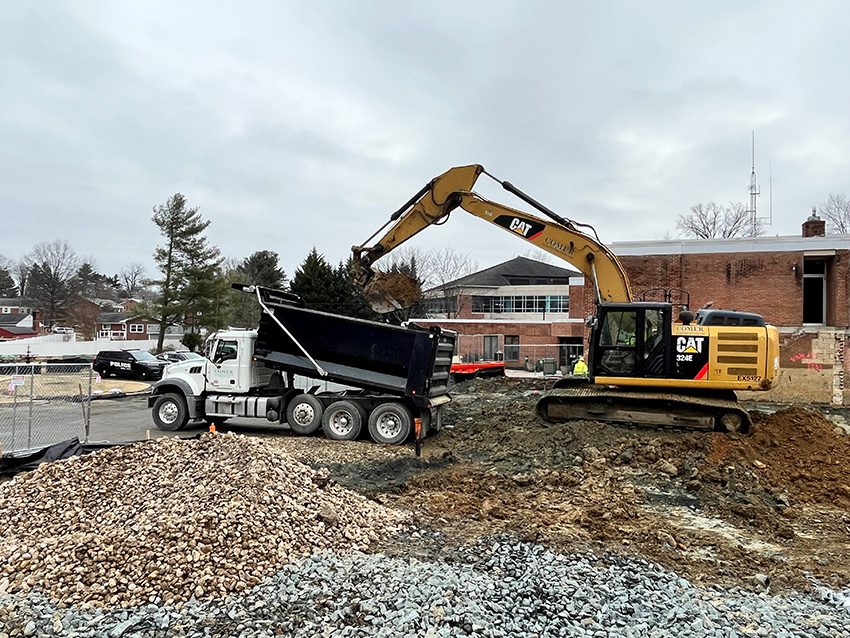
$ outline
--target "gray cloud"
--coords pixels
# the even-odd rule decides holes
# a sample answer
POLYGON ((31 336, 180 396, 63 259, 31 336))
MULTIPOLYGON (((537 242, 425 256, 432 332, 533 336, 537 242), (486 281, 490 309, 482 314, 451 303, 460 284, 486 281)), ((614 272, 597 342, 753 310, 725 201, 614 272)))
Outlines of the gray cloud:
MULTIPOLYGON (((845 3, 655 3, 446 2, 256 2, 245 5, 161 2, 9 3, 0 10, 0 81, 5 103, 0 115, 0 207, 3 240, 0 255, 17 258, 38 241, 63 238, 109 273, 134 260, 148 263, 157 238, 150 209, 180 190, 212 221, 209 234, 227 256, 241 258, 260 248, 278 250, 290 274, 313 244, 333 261, 345 258, 351 244, 365 239, 402 202, 435 175, 453 165, 480 162, 565 215, 595 225, 604 240, 657 239, 674 230, 675 216, 699 200, 745 200, 750 168, 750 131, 755 129, 763 211, 767 209, 768 161, 773 163, 774 234, 794 234, 811 206, 848 187, 847 40, 843 31, 850 13, 845 3)), ((458 212, 448 225, 422 234, 413 241, 425 247, 445 244, 469 251, 482 266, 528 251, 525 245, 458 212)), ((518 206, 496 187, 481 183, 482 194, 518 206)))

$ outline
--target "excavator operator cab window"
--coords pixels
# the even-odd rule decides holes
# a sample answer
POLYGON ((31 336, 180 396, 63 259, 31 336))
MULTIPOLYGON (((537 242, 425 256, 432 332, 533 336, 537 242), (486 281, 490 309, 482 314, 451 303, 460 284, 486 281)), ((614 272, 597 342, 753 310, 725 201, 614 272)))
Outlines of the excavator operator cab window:
POLYGON ((602 369, 595 373, 599 374, 617 376, 634 375, 637 360, 635 343, 637 319, 637 311, 630 310, 626 311, 608 311, 600 328, 599 349, 599 364, 602 369))

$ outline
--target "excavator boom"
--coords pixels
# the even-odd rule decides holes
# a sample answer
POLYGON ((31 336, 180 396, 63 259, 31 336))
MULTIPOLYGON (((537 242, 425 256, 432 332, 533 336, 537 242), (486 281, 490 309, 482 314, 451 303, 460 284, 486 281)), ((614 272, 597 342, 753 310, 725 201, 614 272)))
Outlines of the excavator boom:
POLYGON ((564 219, 509 183, 494 179, 504 188, 536 208, 552 220, 548 220, 483 198, 471 190, 481 173, 493 178, 480 164, 453 168, 435 178, 393 215, 387 224, 367 241, 372 239, 389 225, 384 235, 372 246, 354 246, 354 278, 376 310, 381 313, 416 302, 414 288, 402 284, 398 276, 375 271, 371 266, 379 259, 432 224, 442 223, 457 207, 491 223, 572 264, 594 283, 597 302, 630 302, 632 298, 627 276, 615 255, 599 241, 591 227, 564 219), (577 226, 589 227, 593 234, 580 231, 577 226))

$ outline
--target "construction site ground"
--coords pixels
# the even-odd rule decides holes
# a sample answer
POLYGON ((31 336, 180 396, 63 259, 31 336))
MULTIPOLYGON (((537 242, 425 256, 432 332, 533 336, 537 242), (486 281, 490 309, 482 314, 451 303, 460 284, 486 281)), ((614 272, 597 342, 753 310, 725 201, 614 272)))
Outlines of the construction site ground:
POLYGON ((267 443, 317 468, 326 467, 336 481, 376 501, 415 512, 417 526, 442 531, 439 548, 422 539, 395 540, 384 550, 423 556, 451 553, 451 545, 502 532, 566 551, 586 550, 648 557, 698 583, 761 589, 767 584, 776 591, 804 588, 814 582, 845 588, 850 580, 850 435, 820 412, 796 406, 769 413, 755 411, 753 432, 747 435, 632 429, 591 422, 545 424, 535 414, 535 403, 551 383, 541 379, 499 379, 474 380, 456 387, 444 418, 445 430, 423 441, 421 458, 415 458, 411 447, 384 447, 363 441, 342 444, 315 438, 275 435, 267 443))

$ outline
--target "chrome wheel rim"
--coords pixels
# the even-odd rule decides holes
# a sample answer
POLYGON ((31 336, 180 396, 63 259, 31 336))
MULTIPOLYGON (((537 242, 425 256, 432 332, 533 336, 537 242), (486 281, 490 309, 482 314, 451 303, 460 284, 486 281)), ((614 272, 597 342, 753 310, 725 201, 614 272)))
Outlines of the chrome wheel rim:
POLYGON ((294 420, 300 425, 308 425, 315 419, 315 412, 313 407, 307 403, 299 403, 293 411, 294 420))
POLYGON ((176 404, 170 401, 161 404, 158 413, 159 419, 166 424, 173 424, 177 419, 179 415, 179 410, 176 404))
POLYGON ((396 414, 388 413, 380 416, 376 424, 376 428, 381 437, 387 439, 392 439, 399 435, 401 431, 401 420, 396 414))
POLYGON ((354 419, 351 413, 347 410, 336 410, 330 415, 329 422, 330 429, 338 436, 346 436, 350 434, 354 425, 354 419))

